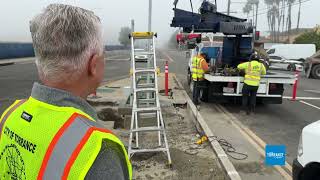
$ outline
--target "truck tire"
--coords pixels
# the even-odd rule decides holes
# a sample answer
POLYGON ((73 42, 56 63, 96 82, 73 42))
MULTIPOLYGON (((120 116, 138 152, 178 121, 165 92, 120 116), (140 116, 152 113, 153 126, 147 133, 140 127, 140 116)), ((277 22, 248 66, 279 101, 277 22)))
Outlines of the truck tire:
POLYGON ((312 68, 311 73, 312 77, 316 79, 320 79, 320 64, 316 64, 318 65, 314 65, 312 68))
POLYGON ((320 164, 318 163, 310 163, 312 164, 308 164, 301 172, 298 177, 299 177, 298 180, 312 180, 319 179, 320 177, 320 164))

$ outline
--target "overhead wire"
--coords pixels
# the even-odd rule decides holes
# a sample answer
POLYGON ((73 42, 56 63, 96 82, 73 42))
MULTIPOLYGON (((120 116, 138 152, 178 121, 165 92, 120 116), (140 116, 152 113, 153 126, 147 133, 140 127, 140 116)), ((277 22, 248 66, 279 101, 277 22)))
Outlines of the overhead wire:
MULTIPOLYGON (((267 11, 259 13, 258 12, 258 16, 265 14, 267 14, 270 8, 265 8, 260 10, 267 10, 267 11)), ((290 6, 290 5, 287 5, 289 4, 286 5, 279 8, 280 9, 284 9, 290 6)), ((293 6, 301 4, 299 2, 298 2, 291 4, 292 7, 293 6)), ((312 0, 303 0, 305 1, 301 1, 301 3, 302 4, 307 2, 312 0)), ((253 15, 249 15, 248 17, 255 17, 253 15)), ((258 11, 260 11, 259 9, 258 11)))

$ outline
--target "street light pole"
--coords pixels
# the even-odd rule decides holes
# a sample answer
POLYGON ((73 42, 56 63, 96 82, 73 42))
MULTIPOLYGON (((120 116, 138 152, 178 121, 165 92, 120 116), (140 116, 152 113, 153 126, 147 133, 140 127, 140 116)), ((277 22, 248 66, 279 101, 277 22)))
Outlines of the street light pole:
POLYGON ((131 22, 131 32, 134 32, 134 19, 132 19, 131 22))
POLYGON ((149 8, 148 23, 148 31, 151 32, 151 26, 152 12, 152 0, 149 0, 149 8))

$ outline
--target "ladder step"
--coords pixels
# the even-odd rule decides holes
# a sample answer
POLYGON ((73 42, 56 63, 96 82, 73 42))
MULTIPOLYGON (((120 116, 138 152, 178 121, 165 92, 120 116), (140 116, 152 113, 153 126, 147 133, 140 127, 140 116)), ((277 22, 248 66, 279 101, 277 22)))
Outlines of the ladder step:
POLYGON ((152 52, 138 52, 133 54, 136 56, 143 55, 154 55, 154 53, 152 52))
POLYGON ((150 88, 155 87, 155 84, 153 83, 145 83, 143 84, 137 84, 137 88, 150 88))
POLYGON ((142 108, 136 108, 132 110, 136 112, 149 111, 156 111, 160 110, 160 107, 144 107, 142 108))
POLYGON ((134 91, 138 92, 149 91, 157 91, 156 88, 139 88, 134 91))
POLYGON ((132 149, 130 150, 130 154, 135 153, 150 152, 158 152, 167 151, 167 149, 165 148, 156 148, 152 149, 132 149))
POLYGON ((156 71, 156 69, 135 69, 134 72, 136 73, 140 73, 143 72, 141 73, 148 72, 155 73, 156 71))
POLYGON ((153 127, 141 127, 136 129, 132 129, 131 133, 132 132, 140 132, 155 131, 164 131, 164 128, 159 127, 155 126, 153 127))

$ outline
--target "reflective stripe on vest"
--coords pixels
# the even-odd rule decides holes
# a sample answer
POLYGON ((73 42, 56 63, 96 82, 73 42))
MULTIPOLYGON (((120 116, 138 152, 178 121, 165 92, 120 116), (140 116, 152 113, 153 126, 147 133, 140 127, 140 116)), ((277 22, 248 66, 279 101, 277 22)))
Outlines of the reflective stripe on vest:
POLYGON ((203 71, 201 64, 202 66, 202 61, 205 59, 201 58, 203 57, 197 56, 193 58, 192 63, 192 77, 194 81, 200 80, 203 79, 204 75, 204 69, 203 71))
MULTIPOLYGON (((90 124, 97 127, 97 123, 88 120, 80 114, 74 113, 65 123, 60 129, 54 137, 48 148, 44 158, 39 172, 38 179, 60 179, 62 176, 62 179, 67 179, 70 169, 73 163, 81 149, 92 133, 93 129, 98 128, 90 126, 90 124)), ((107 133, 113 133, 108 130, 103 131, 107 133)))
POLYGON ((3 117, 0 122, 0 140, 1 138, 1 133, 3 129, 4 124, 12 112, 25 102, 26 102, 26 99, 22 99, 24 100, 21 100, 17 103, 12 106, 6 113, 3 117))
POLYGON ((248 64, 248 68, 246 70, 245 78, 244 82, 249 85, 255 86, 259 86, 260 81, 261 77, 262 67, 262 63, 259 63, 260 66, 259 71, 255 70, 252 69, 252 65, 250 61, 248 64))

